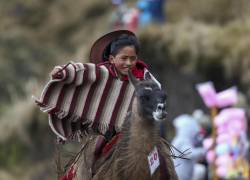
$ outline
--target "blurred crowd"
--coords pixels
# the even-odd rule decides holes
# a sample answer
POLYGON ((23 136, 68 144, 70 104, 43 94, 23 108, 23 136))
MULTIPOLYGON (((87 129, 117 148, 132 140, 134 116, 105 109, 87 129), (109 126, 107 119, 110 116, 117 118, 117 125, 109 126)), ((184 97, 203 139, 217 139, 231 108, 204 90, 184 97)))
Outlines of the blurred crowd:
POLYGON ((144 27, 148 25, 153 23, 157 23, 159 24, 165 21, 166 19, 164 12, 165 2, 167 0, 139 0, 131 7, 128 6, 127 3, 122 0, 112 0, 113 12, 111 20, 111 28, 114 29, 127 29, 132 31, 136 31, 138 29, 136 28, 144 27))
POLYGON ((249 135, 247 114, 245 108, 239 107, 238 100, 238 93, 235 87, 226 90, 216 94, 211 82, 208 83, 203 83, 197 88, 206 105, 211 109, 211 115, 207 115, 201 110, 196 110, 191 114, 182 114, 174 119, 173 124, 176 130, 176 134, 172 142, 175 148, 175 154, 178 158, 174 159, 177 174, 180 180, 197 180, 212 179, 216 180, 221 179, 229 179, 246 180, 250 178, 250 165, 249 167, 250 153, 249 135))

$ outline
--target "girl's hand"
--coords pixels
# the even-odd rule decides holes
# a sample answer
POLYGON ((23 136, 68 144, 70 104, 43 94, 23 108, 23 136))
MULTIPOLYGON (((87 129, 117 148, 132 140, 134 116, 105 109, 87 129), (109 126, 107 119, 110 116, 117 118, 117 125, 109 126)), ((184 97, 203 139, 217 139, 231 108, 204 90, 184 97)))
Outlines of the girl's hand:
POLYGON ((50 74, 53 80, 54 79, 62 79, 63 78, 63 74, 62 69, 61 69, 57 67, 55 67, 50 74))

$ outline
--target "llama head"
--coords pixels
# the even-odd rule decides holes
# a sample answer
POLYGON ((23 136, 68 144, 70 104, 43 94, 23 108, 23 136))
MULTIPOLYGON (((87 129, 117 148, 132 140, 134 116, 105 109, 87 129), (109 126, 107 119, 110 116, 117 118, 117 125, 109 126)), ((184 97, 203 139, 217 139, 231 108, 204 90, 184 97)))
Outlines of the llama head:
POLYGON ((149 74, 145 76, 145 80, 140 81, 135 78, 129 70, 128 76, 129 80, 133 85, 135 88, 135 97, 137 102, 137 106, 139 114, 148 120, 150 120, 161 121, 165 119, 167 114, 166 109, 166 100, 167 96, 165 92, 161 90, 158 84, 150 78, 150 74, 149 74))

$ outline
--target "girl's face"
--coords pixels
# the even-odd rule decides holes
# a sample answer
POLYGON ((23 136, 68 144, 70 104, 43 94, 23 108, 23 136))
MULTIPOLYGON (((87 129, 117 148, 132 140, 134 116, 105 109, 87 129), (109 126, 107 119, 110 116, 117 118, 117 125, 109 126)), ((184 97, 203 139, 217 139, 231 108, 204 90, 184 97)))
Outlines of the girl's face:
POLYGON ((110 54, 109 59, 110 63, 114 65, 119 75, 127 75, 129 69, 135 67, 137 58, 137 55, 134 46, 126 46, 122 48, 121 48, 115 56, 111 55, 110 54))

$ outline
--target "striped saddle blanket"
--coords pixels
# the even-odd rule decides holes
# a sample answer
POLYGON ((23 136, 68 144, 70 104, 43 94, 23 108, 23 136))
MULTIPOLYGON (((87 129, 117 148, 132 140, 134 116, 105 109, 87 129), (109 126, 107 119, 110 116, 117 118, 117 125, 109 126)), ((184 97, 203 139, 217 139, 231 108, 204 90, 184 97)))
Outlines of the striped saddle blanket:
POLYGON ((97 131, 104 134, 109 130, 115 129, 116 131, 120 131, 120 130, 133 98, 134 88, 128 81, 122 81, 112 76, 104 65, 100 66, 90 63, 83 64, 81 63, 70 63, 66 66, 57 67, 63 71, 61 71, 63 75, 61 78, 52 78, 45 86, 39 98, 35 98, 36 104, 40 107, 41 111, 48 113, 49 120, 49 124, 52 130, 60 139, 64 141, 75 138, 77 135, 87 133, 91 130, 97 131))

